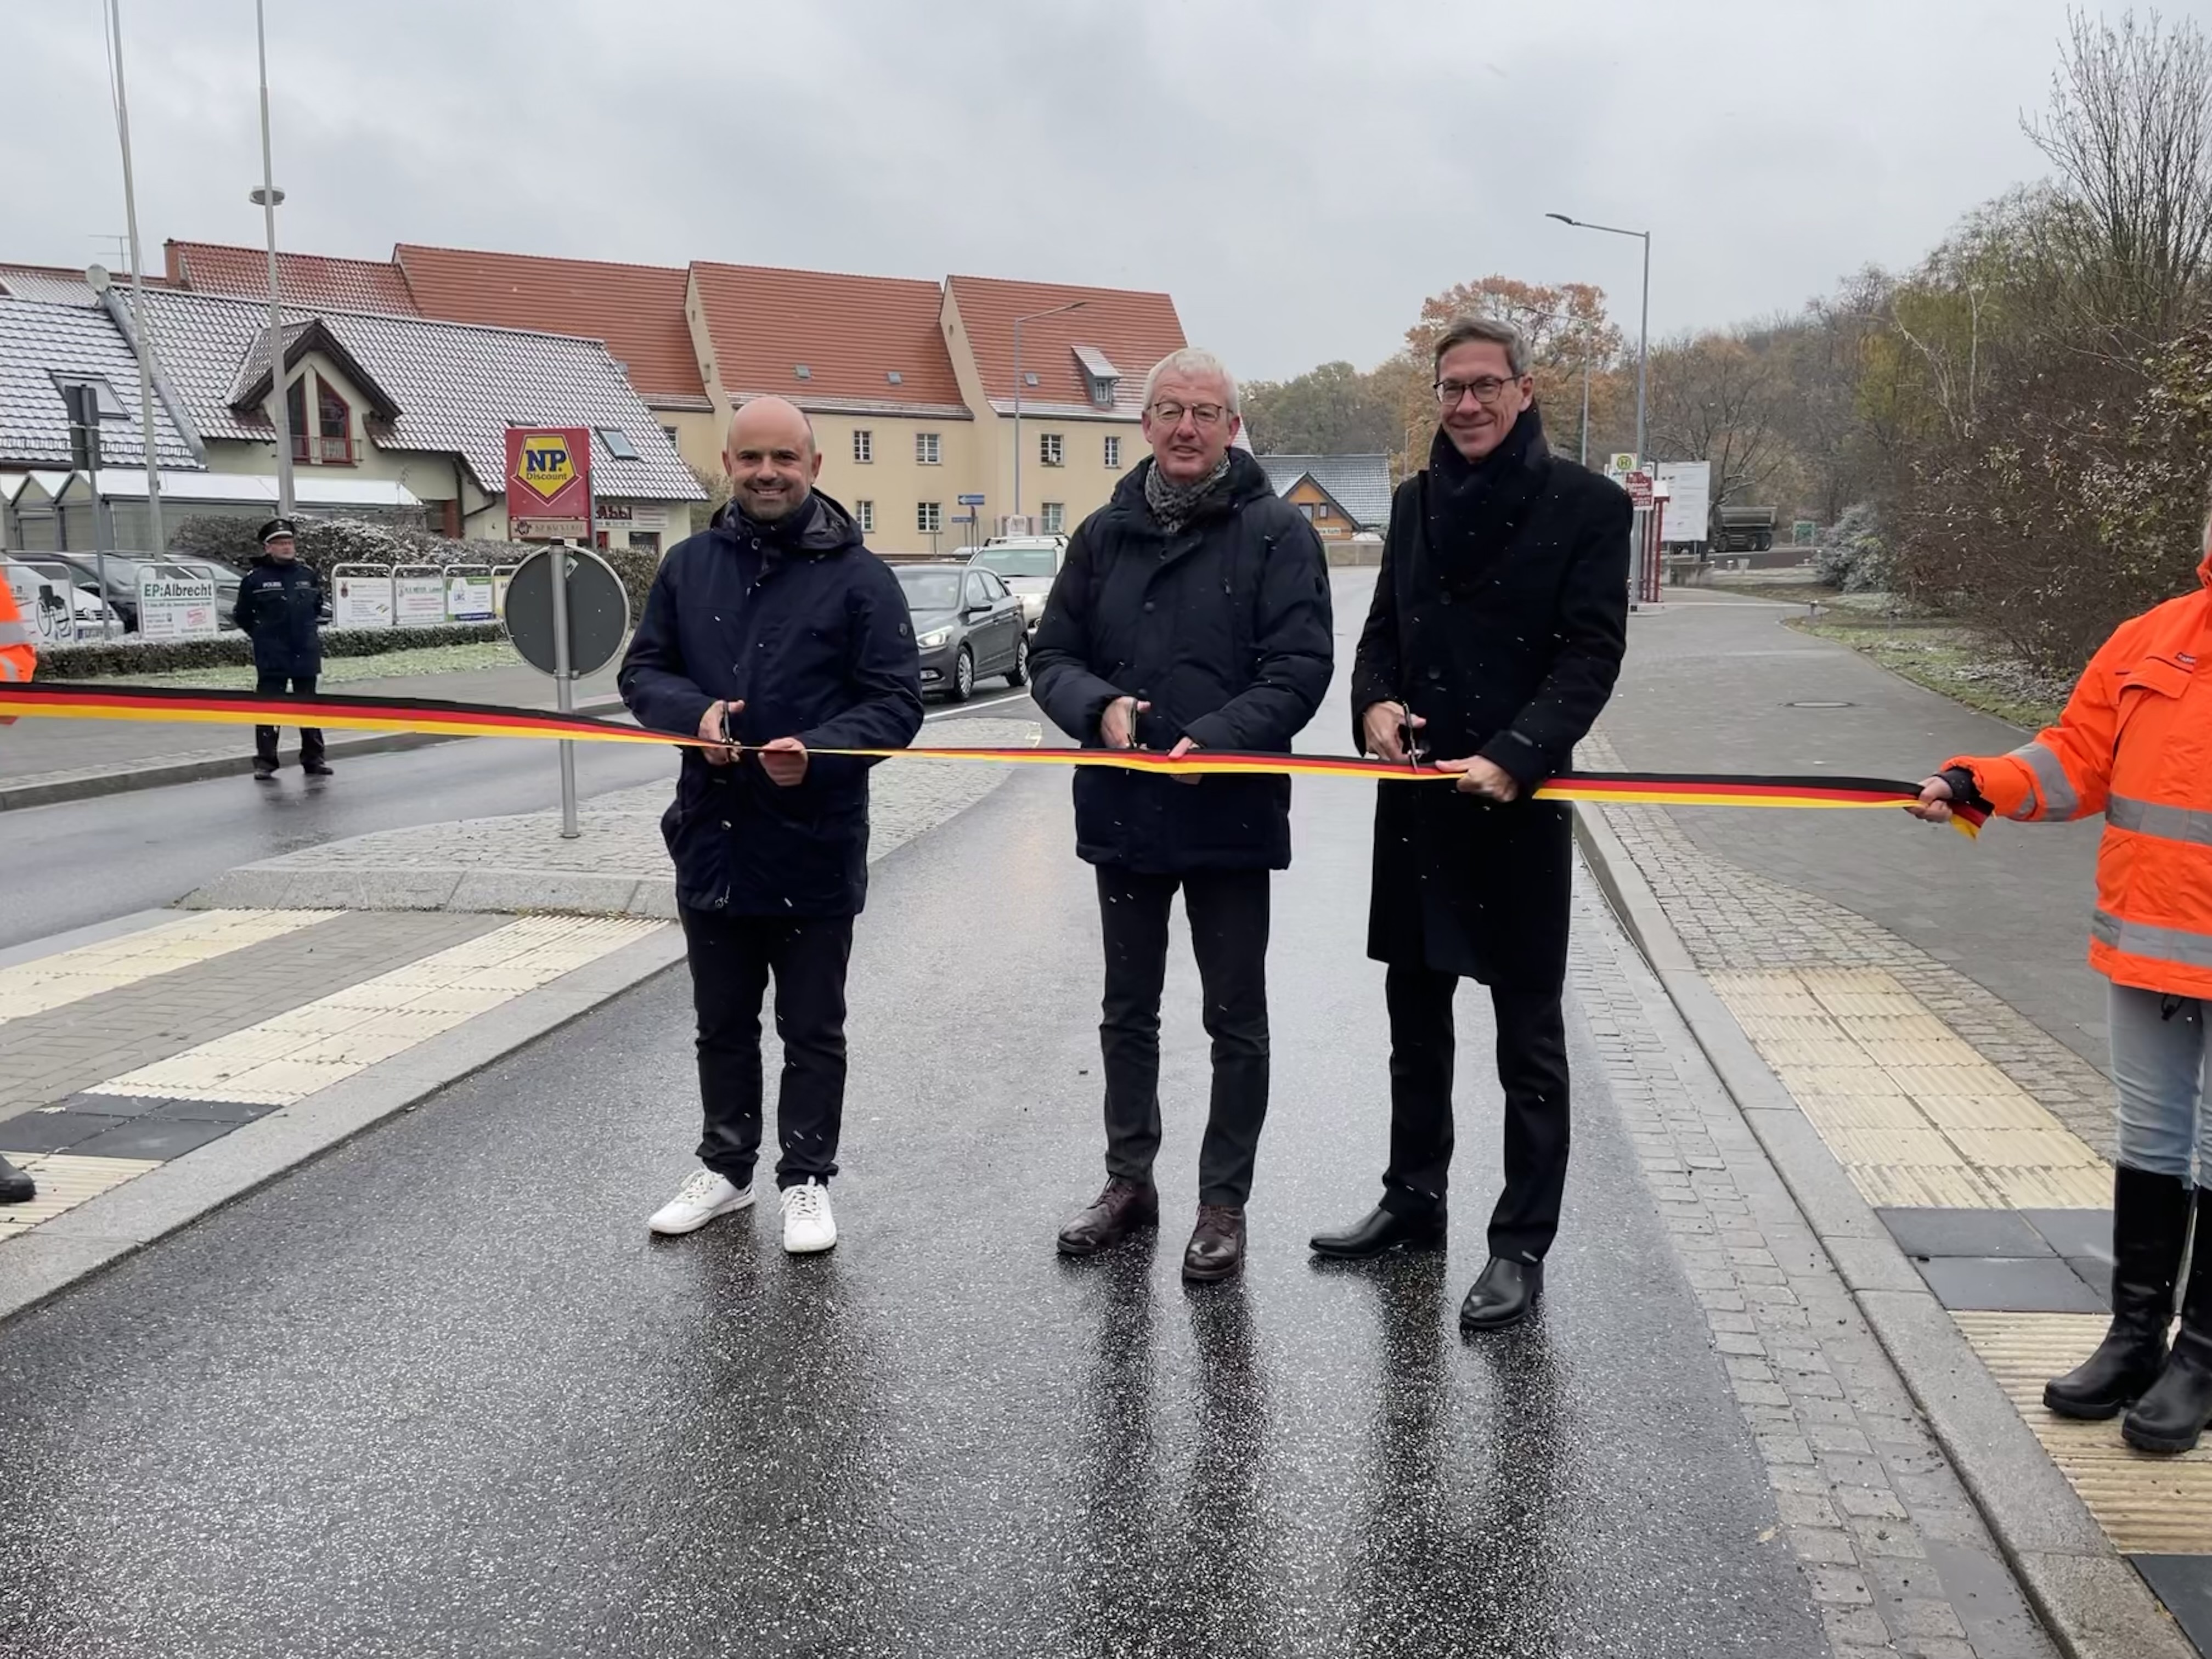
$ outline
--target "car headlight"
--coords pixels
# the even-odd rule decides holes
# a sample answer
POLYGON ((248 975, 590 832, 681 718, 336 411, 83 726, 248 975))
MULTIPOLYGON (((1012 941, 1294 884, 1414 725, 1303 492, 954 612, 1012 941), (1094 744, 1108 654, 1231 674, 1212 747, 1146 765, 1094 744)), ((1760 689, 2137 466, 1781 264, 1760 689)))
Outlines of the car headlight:
POLYGON ((918 647, 924 649, 933 649, 943 646, 949 641, 951 630, 948 628, 937 629, 920 636, 917 641, 918 647))

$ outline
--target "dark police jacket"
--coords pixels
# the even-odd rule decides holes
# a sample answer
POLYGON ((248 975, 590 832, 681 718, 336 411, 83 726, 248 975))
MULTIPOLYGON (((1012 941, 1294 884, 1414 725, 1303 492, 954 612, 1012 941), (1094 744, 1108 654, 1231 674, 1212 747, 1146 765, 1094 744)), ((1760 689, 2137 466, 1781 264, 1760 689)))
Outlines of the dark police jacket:
MULTIPOLYGON (((866 549, 850 514, 819 492, 792 520, 774 527, 755 526, 733 507, 725 507, 708 531, 676 544, 659 567, 618 677, 622 697, 646 728, 693 735, 713 700, 744 700, 746 708, 732 720, 732 736, 751 744, 795 735, 810 749, 904 747, 922 723, 917 649, 902 589, 885 565, 866 549)), ((751 755, 722 768, 685 749, 674 801, 662 819, 682 905, 738 915, 818 917, 857 915, 866 896, 869 762, 816 754, 802 783, 784 788, 771 781, 751 755)))
POLYGON ((283 564, 265 555, 259 556, 241 579, 233 620, 252 639, 256 670, 259 675, 307 678, 319 674, 322 655, 319 624, 324 605, 323 586, 316 573, 299 560, 283 564))
POLYGON ((1572 751, 1608 700, 1625 652, 1631 502, 1619 486, 1550 453, 1538 435, 1523 458, 1517 505, 1478 568, 1455 584, 1443 581, 1430 560, 1425 469, 1396 489, 1373 604, 1356 651, 1351 690, 1356 743, 1364 711, 1377 701, 1402 701, 1428 722, 1419 738, 1434 758, 1486 757, 1515 776, 1522 797, 1494 805, 1439 783, 1378 783, 1369 933, 1370 956, 1522 989, 1556 988, 1565 979, 1571 863, 1569 808, 1525 798, 1544 778, 1570 767, 1572 751))
MULTIPOLYGON (((1138 745, 1164 751, 1186 734, 1203 748, 1284 753, 1312 716, 1331 679, 1334 641, 1324 551, 1310 525, 1275 492, 1249 453, 1231 450, 1228 497, 1171 536, 1164 532, 1146 500, 1146 459, 1074 533, 1044 611, 1031 658, 1035 698, 1049 719, 1085 747, 1101 747, 1100 717, 1114 697, 1130 695, 1152 706, 1136 723, 1138 745)), ((1109 768, 1079 768, 1073 781, 1079 857, 1156 875, 1224 868, 1285 868, 1291 860, 1287 776, 1209 776, 1194 785, 1109 768)))

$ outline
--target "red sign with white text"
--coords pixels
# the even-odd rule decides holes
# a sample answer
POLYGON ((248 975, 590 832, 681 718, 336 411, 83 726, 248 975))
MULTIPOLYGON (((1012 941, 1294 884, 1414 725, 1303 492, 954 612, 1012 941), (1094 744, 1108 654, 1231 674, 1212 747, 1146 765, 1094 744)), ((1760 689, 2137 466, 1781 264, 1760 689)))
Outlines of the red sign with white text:
POLYGON ((590 433, 586 428, 509 428, 507 435, 507 497, 512 538, 518 540, 589 539, 591 532, 590 487, 590 433))

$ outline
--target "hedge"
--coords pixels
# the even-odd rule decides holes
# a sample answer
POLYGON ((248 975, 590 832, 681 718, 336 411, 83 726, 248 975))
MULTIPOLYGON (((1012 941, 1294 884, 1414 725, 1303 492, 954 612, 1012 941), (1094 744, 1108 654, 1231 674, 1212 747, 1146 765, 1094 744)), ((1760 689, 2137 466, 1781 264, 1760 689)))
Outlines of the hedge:
MULTIPOLYGON (((211 638, 147 641, 135 635, 40 648, 38 672, 40 678, 78 680, 106 677, 132 677, 188 669, 251 665, 253 659, 251 640, 244 635, 232 630, 211 638)), ((322 633, 322 650, 327 657, 368 657, 397 651, 499 640, 505 636, 503 628, 495 622, 409 628, 326 629, 322 633)))

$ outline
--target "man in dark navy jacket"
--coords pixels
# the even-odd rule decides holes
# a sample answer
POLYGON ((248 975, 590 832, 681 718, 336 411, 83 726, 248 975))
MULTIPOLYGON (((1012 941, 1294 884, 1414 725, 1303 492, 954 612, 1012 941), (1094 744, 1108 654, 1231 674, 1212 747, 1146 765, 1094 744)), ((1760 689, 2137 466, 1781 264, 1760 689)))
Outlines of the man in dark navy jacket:
POLYGON ((776 1029, 785 1050, 778 1105, 780 1189, 786 1249, 798 1255, 830 1249, 836 1240, 826 1184, 835 1172, 846 1078, 845 982, 854 919, 866 897, 869 763, 812 750, 904 747, 922 723, 918 655, 902 592, 887 568, 866 549, 850 514, 812 487, 821 463, 805 416, 781 398, 749 402, 733 418, 724 456, 734 493, 708 530, 673 547, 659 570, 618 678, 623 700, 647 728, 729 740, 736 748, 685 749, 675 799, 663 819, 694 985, 704 1129, 698 1170, 648 1223, 657 1234, 684 1234, 753 1202, 752 1176, 762 1136, 761 1000, 772 975, 776 1029))
MULTIPOLYGON (((297 562, 295 527, 290 520, 276 517, 263 526, 258 536, 264 551, 241 580, 233 621, 252 641, 258 696, 314 693, 320 665, 319 625, 325 604, 321 582, 313 569, 297 562)), ((279 726, 257 726, 255 781, 273 782, 278 765, 279 726)), ((325 763, 324 733, 318 728, 302 727, 301 757, 303 772, 313 776, 330 776, 331 769, 325 763)))

